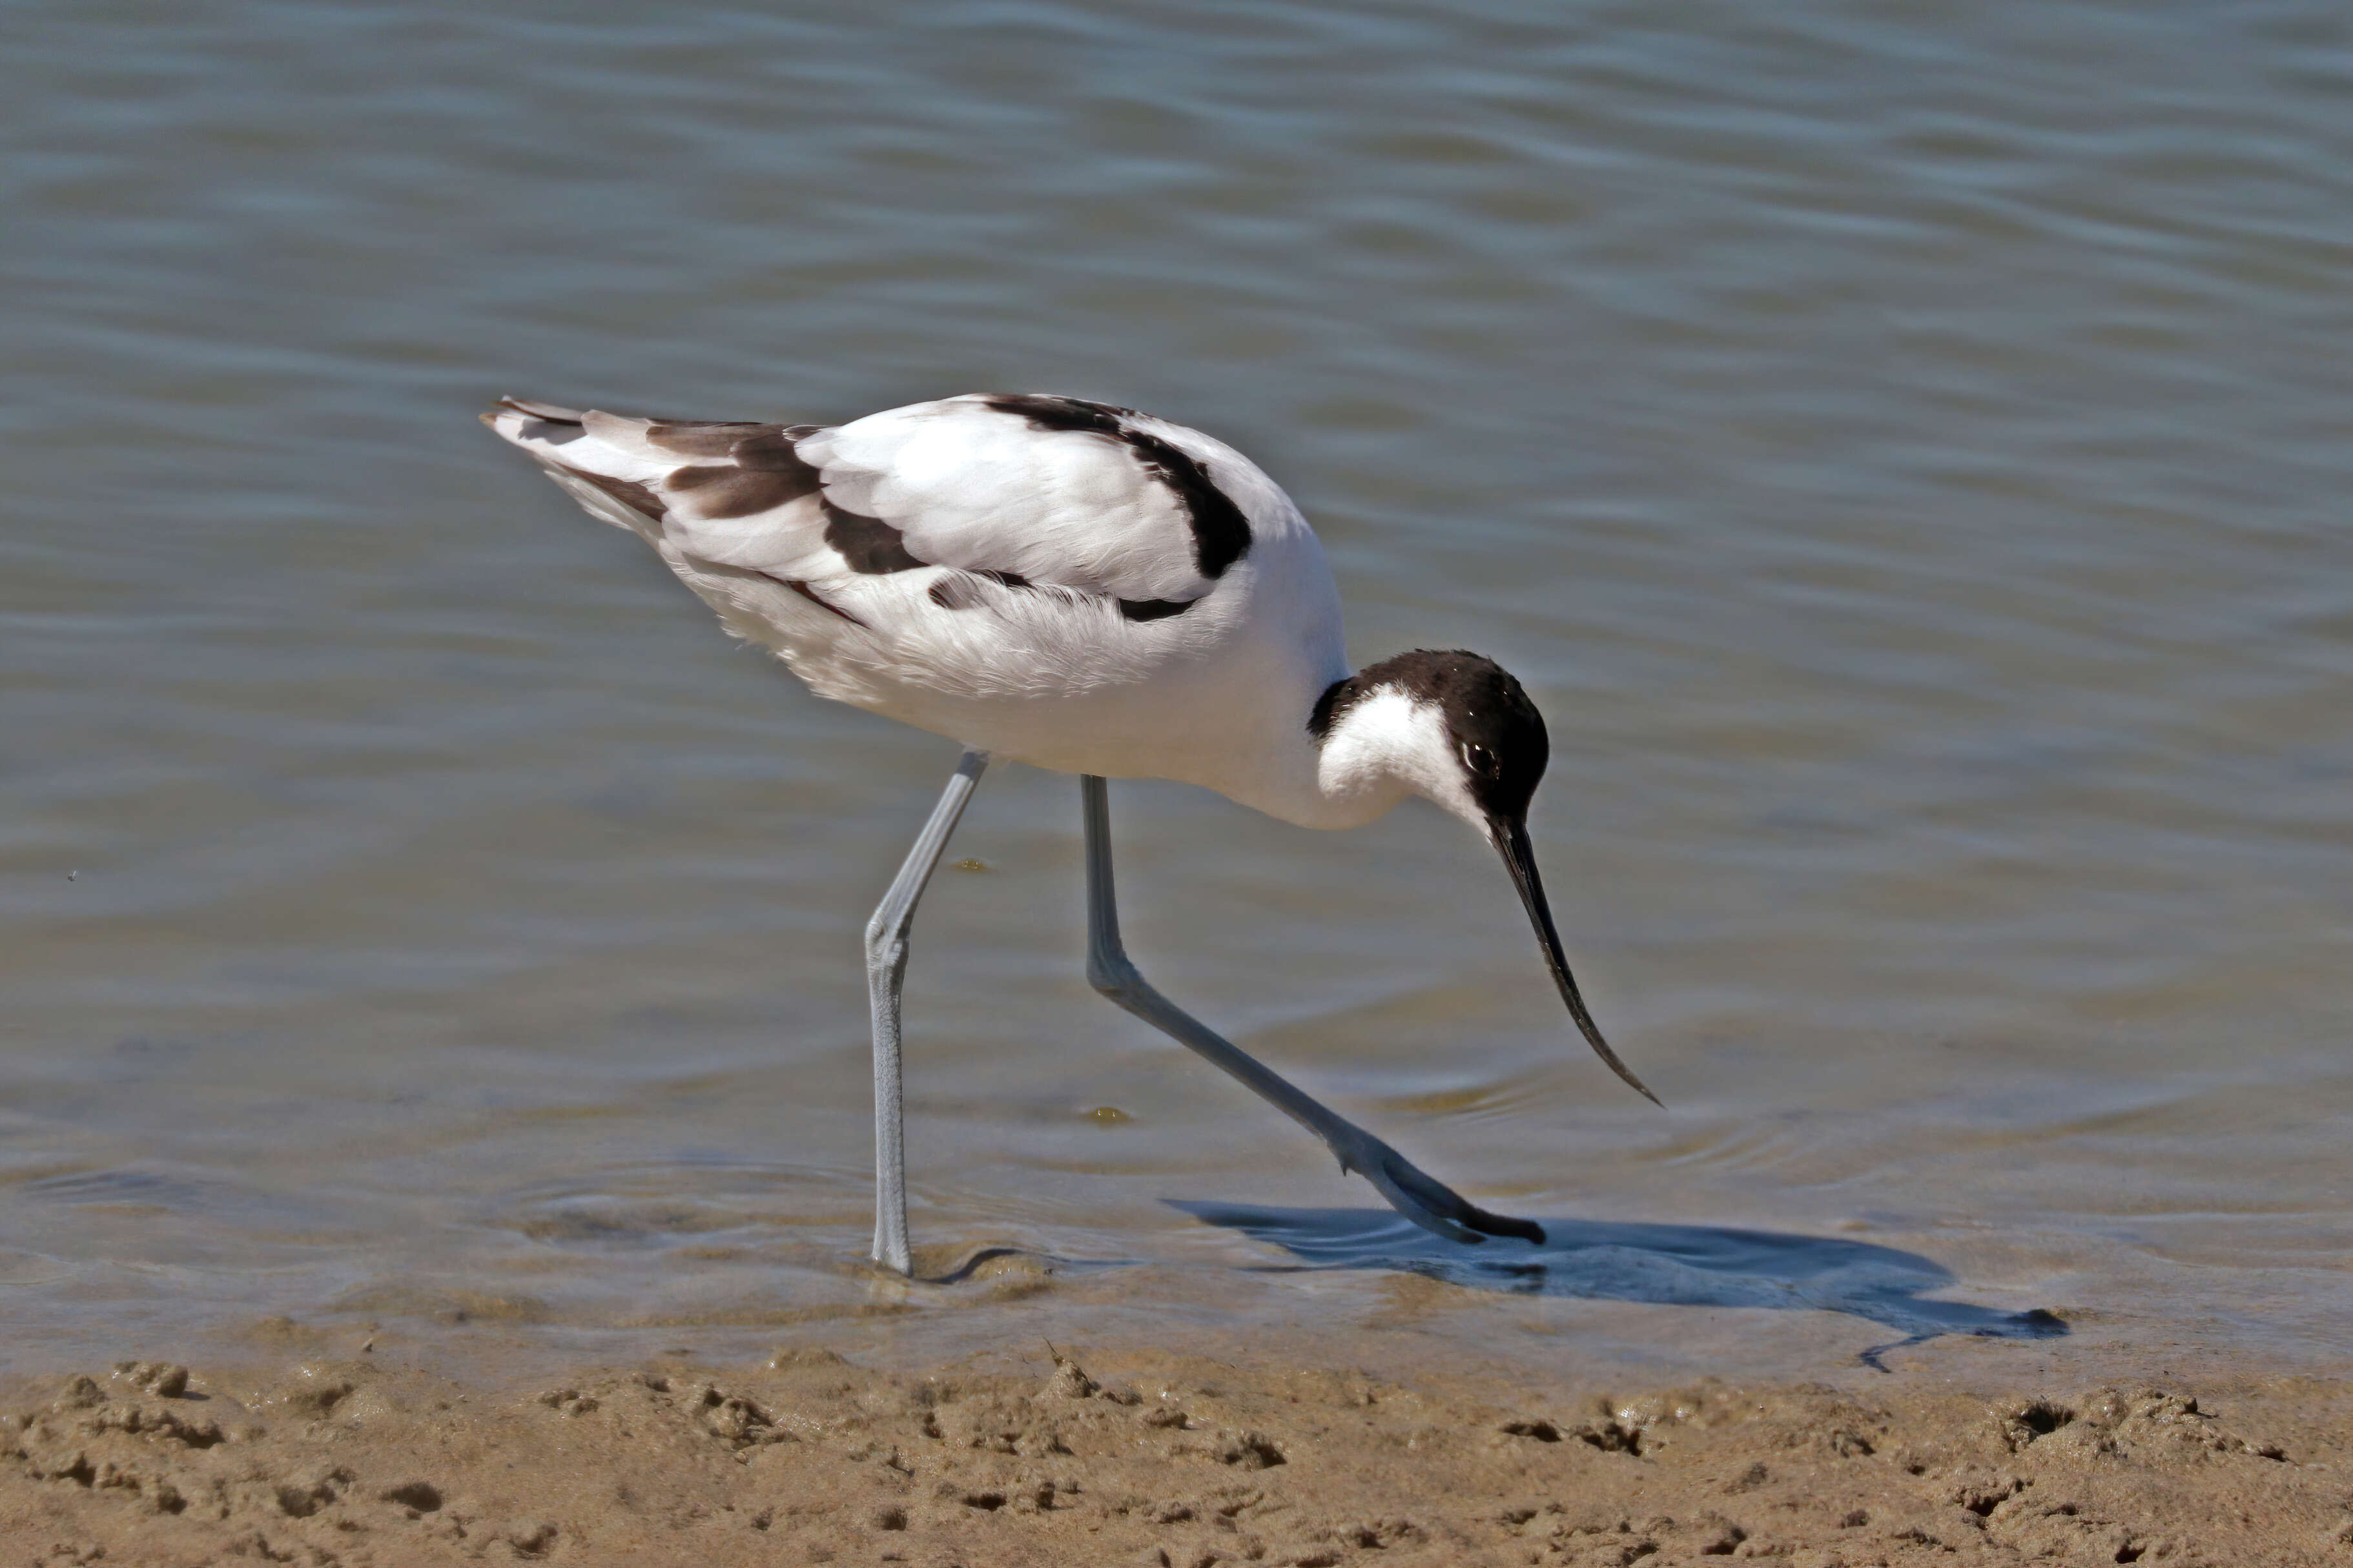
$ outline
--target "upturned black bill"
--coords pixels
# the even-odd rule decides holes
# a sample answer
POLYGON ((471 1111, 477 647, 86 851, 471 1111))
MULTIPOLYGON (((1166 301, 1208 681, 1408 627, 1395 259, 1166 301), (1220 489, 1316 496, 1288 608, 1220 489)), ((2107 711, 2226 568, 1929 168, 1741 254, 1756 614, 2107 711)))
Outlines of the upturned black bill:
POLYGON ((1601 1034, 1587 1008, 1567 963, 1563 949, 1544 892, 1524 822, 1495 820, 1490 823, 1492 839, 1503 857, 1536 932, 1546 963, 1561 995, 1578 1027, 1596 1053, 1620 1079, 1655 1104, 1664 1105, 1621 1061, 1601 1034))

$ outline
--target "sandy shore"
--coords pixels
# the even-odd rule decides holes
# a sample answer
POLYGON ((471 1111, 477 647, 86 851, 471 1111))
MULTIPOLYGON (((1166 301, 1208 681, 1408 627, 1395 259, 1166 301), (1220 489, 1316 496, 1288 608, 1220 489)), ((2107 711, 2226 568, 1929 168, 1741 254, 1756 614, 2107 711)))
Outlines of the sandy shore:
POLYGON ((132 1363, 10 1383, 0 1399, 0 1560, 12 1563, 396 1565, 522 1560, 557 1563, 1202 1565, 1677 1564, 1729 1554, 1811 1566, 2016 1562, 2291 1566, 2353 1563, 2353 1384, 2307 1378, 2003 1386, 2026 1367, 1996 1352, 1927 1374, 1851 1373, 1840 1384, 1550 1386, 1524 1371, 1419 1373, 1357 1364, 1349 1337, 1334 1336, 1325 1356, 1203 1357, 1134 1344, 1037 1345, 950 1365, 882 1368, 808 1344, 735 1365, 670 1357, 515 1383, 449 1374, 413 1351, 289 1328, 283 1345, 245 1365, 132 1363))

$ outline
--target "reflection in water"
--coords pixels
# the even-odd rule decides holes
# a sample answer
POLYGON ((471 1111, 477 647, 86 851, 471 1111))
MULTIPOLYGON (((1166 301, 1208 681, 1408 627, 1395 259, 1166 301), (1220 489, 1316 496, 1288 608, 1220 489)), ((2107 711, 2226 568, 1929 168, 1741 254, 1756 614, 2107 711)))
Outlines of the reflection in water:
POLYGON ((1664 1305, 1820 1310, 1851 1313, 1903 1332, 1905 1340, 1862 1352, 1863 1362, 1885 1371, 1877 1358, 1885 1352, 1952 1333, 2006 1338, 2048 1338, 2066 1333, 2064 1322, 2043 1310, 2013 1314, 1967 1303, 1923 1300, 1919 1292, 1955 1283, 1949 1269, 1918 1255, 1874 1245, 1800 1235, 1704 1226, 1546 1218, 1543 1245, 1502 1238, 1472 1247, 1433 1235, 1386 1210, 1273 1208, 1168 1199, 1170 1205, 1204 1221, 1284 1248, 1310 1269, 1397 1269, 1468 1287, 1521 1294, 1622 1300, 1664 1305))

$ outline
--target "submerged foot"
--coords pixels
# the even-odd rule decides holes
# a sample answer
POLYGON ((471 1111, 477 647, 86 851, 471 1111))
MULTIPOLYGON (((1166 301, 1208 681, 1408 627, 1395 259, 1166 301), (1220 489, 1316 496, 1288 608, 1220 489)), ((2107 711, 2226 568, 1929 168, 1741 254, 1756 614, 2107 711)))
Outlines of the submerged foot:
POLYGON ((1541 1245, 1546 1238, 1542 1226, 1535 1222, 1482 1209, 1422 1171, 1381 1140, 1353 1127, 1354 1140, 1335 1140, 1333 1146, 1344 1168, 1365 1176, 1401 1215, 1429 1231, 1461 1243, 1479 1245, 1490 1237, 1514 1237, 1541 1245))

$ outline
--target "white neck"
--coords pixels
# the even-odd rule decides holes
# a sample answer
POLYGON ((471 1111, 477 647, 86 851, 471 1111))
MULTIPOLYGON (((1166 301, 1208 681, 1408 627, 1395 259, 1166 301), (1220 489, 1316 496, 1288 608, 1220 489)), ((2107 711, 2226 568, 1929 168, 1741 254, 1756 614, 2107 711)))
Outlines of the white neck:
POLYGON ((1303 827, 1342 828, 1365 825, 1382 816, 1410 795, 1421 795, 1477 827, 1483 820, 1467 789, 1442 716, 1433 705, 1416 701, 1400 690, 1380 689, 1355 701, 1319 741, 1299 721, 1294 764, 1281 769, 1281 784, 1265 792, 1227 790, 1245 804, 1303 827))

